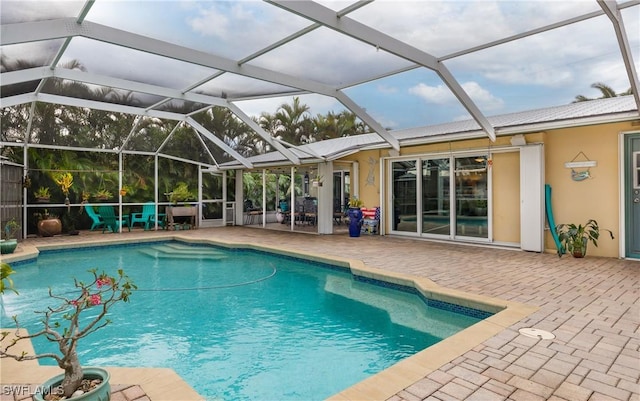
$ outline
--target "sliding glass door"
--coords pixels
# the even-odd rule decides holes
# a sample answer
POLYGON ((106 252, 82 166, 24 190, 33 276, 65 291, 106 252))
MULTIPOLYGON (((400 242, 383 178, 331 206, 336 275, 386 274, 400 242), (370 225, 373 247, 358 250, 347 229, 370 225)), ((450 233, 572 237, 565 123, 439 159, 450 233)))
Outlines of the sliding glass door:
POLYGON ((422 160, 422 233, 432 234, 447 235, 451 235, 450 196, 450 158, 443 158, 439 159, 422 160))
POLYGON ((483 238, 487 238, 488 234, 488 215, 487 158, 484 156, 473 156, 469 157, 455 158, 455 169, 456 221, 456 236, 463 236, 483 238))
POLYGON ((391 196, 393 219, 392 232, 413 233, 423 236, 431 236, 448 238, 465 237, 488 239, 488 155, 473 155, 421 158, 391 162, 391 196))
POLYGON ((393 230, 398 231, 413 232, 417 232, 417 181, 416 166, 417 164, 415 160, 410 160, 406 161, 398 161, 392 163, 392 196, 393 230))

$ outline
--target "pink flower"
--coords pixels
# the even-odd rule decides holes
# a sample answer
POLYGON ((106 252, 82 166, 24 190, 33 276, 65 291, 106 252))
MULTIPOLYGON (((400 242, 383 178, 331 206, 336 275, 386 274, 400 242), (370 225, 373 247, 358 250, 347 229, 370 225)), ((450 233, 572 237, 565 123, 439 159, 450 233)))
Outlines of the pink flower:
POLYGON ((95 294, 90 296, 90 303, 93 305, 97 305, 101 304, 101 297, 99 294, 95 294))
POLYGON ((78 306, 78 301, 76 300, 72 300, 71 299, 70 304, 76 307, 78 306))
POLYGON ((103 286, 110 286, 111 284, 111 279, 108 277, 101 277, 103 278, 98 278, 96 282, 98 288, 100 288, 103 286))

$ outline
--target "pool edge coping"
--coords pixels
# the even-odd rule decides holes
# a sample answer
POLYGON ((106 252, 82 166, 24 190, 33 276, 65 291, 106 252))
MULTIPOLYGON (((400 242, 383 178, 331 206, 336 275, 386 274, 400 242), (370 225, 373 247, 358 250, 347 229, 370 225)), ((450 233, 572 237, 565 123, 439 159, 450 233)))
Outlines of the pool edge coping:
MULTIPOLYGON (((235 242, 218 239, 193 238, 175 234, 160 238, 154 236, 137 238, 137 242, 169 241, 173 240, 191 243, 216 245, 234 249, 250 249, 269 252, 343 267, 354 275, 408 287, 413 287, 424 297, 493 313, 493 315, 419 352, 396 363, 390 367, 359 382, 327 398, 332 401, 361 400, 385 400, 407 388, 437 369, 513 325, 538 310, 537 306, 469 293, 440 286, 430 279, 381 269, 366 265, 362 260, 314 253, 304 253, 278 246, 257 245, 244 242, 235 242)), ((103 239, 93 241, 71 242, 33 246, 24 246, 19 255, 4 259, 9 263, 24 261, 36 258, 41 250, 53 250, 69 248, 83 248, 95 246, 122 245, 131 244, 127 239, 103 239)), ((166 378, 158 380, 152 375, 144 383, 120 382, 112 380, 113 384, 140 384, 152 401, 180 401, 203 400, 176 372, 169 368, 109 368, 109 370, 169 370, 191 391, 196 394, 197 398, 185 398, 186 393, 177 398, 167 398, 167 391, 159 392, 157 388, 166 389, 166 378)), ((3 373, 0 383, 4 384, 5 378, 3 373)), ((51 366, 38 366, 42 368, 56 368, 51 366)), ((130 373, 121 377, 131 377, 130 373)))
POLYGON ((381 269, 366 265, 362 260, 312 253, 304 253, 283 247, 259 245, 216 240, 201 239, 201 243, 224 244, 232 248, 247 248, 271 252, 325 263, 338 264, 350 270, 352 274, 403 286, 415 288, 426 298, 455 304, 493 313, 493 315, 419 352, 396 363, 390 367, 355 384, 326 399, 333 401, 360 400, 386 400, 415 383, 437 369, 513 325, 538 310, 539 307, 512 301, 508 301, 492 297, 468 293, 440 286, 430 279, 381 269))

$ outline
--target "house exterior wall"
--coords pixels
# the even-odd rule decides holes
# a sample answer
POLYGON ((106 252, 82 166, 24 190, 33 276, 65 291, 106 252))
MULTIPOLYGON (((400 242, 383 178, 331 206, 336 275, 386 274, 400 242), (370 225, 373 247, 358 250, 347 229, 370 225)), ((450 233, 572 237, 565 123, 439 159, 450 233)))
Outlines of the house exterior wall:
POLYGON ((494 241, 501 243, 520 243, 520 179, 519 152, 515 151, 509 152, 495 153, 492 158, 493 162, 492 171, 492 202, 491 206, 492 210, 493 236, 494 241))
MULTIPOLYGON (((619 166, 620 166, 618 137, 620 132, 632 130, 631 123, 615 123, 549 131, 545 137, 546 182, 551 185, 554 216, 556 224, 567 223, 583 224, 590 219, 595 219, 601 228, 607 228, 613 232, 615 239, 611 240, 606 232, 602 232, 597 247, 588 245, 588 255, 597 256, 618 257, 620 236, 619 179, 619 166), (571 170, 564 167, 564 163, 571 161, 582 151, 589 159, 597 161, 597 166, 590 169, 591 178, 581 181, 572 181, 571 170)), ((545 249, 555 253, 555 247, 550 233, 548 231, 545 235, 545 249)), ((577 160, 586 160, 581 155, 577 160)))
MULTIPOLYGON (((591 218, 597 220, 601 228, 607 228, 613 232, 615 239, 611 240, 606 232, 601 232, 598 248, 589 244, 588 254, 595 256, 619 257, 620 224, 619 195, 619 133, 632 130, 631 122, 623 123, 614 123, 537 132, 525 135, 527 143, 543 143, 545 148, 545 182, 552 186, 552 204, 556 224, 565 223, 584 223, 591 218), (564 163, 573 160, 582 151, 589 159, 597 161, 597 166, 590 170, 591 177, 583 181, 574 181, 571 177, 571 170, 564 167, 564 163)), ((488 139, 480 139, 438 143, 401 148, 400 156, 416 155, 473 150, 485 153, 490 145, 493 155, 491 168, 493 241, 497 243, 520 243, 520 174, 518 148, 510 145, 510 137, 498 137, 496 142, 490 144, 488 139)), ((389 156, 388 149, 364 151, 346 157, 341 160, 358 161, 360 168, 359 193, 366 207, 380 206, 380 165, 382 158, 389 156)), ((545 230, 545 252, 557 252, 549 230, 545 230)), ((391 227, 391 215, 386 213, 386 228, 391 227)), ((581 155, 577 160, 585 160, 581 155)), ((391 191, 387 185, 386 191, 391 191)))

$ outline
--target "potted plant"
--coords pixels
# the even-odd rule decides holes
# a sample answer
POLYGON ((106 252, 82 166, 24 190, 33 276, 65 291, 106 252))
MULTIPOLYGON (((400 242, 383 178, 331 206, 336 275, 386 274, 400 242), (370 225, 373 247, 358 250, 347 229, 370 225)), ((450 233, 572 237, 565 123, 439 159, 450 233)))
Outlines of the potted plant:
POLYGON ((350 220, 349 229, 349 233, 350 237, 359 237, 360 235, 363 216, 361 208, 364 202, 356 197, 354 197, 349 200, 348 204, 349 208, 348 211, 348 215, 350 220))
POLYGON ((590 240, 596 247, 598 246, 597 241, 600 235, 600 229, 609 232, 611 239, 614 239, 613 233, 609 230, 600 228, 596 220, 590 219, 585 225, 565 224, 560 224, 556 226, 556 230, 561 247, 558 251, 558 256, 561 257, 564 253, 568 252, 577 258, 585 257, 588 243, 590 240))
POLYGON ((363 202, 363 201, 356 197, 352 197, 349 201, 348 204, 349 208, 358 208, 358 209, 362 207, 364 203, 363 202))
POLYGON ((10 254, 14 252, 17 246, 17 240, 15 237, 16 233, 20 230, 21 226, 13 219, 10 219, 4 227, 3 234, 2 232, 3 239, 0 240, 0 254, 10 254))
POLYGON ((196 199, 194 195, 189 189, 187 183, 181 182, 174 187, 173 191, 167 194, 169 196, 169 200, 173 205, 177 205, 179 203, 185 203, 185 205, 188 205, 187 202, 196 199))
POLYGON ((41 186, 35 191, 34 192, 34 196, 37 202, 42 203, 48 203, 50 200, 51 195, 48 187, 41 186))
POLYGON ((65 205, 70 205, 69 195, 69 191, 73 183, 73 177, 71 173, 67 172, 68 173, 59 173, 54 176, 54 181, 59 185, 62 192, 65 196, 65 202, 64 200, 65 205))
POLYGON ((174 188, 172 192, 166 194, 173 206, 167 207, 167 217, 170 228, 176 228, 174 217, 186 217, 192 226, 195 226, 197 222, 197 209, 187 202, 197 199, 195 196, 189 189, 187 183, 183 182, 179 182, 174 188), (184 206, 177 206, 180 202, 184 206))
POLYGON ((73 175, 69 172, 64 173, 57 173, 53 178, 55 182, 59 185, 62 193, 64 194, 65 198, 64 202, 67 207, 67 211, 66 215, 62 215, 65 227, 69 235, 78 235, 79 231, 75 227, 75 218, 72 213, 71 210, 69 195, 70 190, 73 185, 73 175))
POLYGON ((323 176, 321 175, 316 175, 312 180, 312 186, 315 187, 322 187, 323 185, 323 176))
POLYGON ((106 201, 112 198, 113 194, 109 191, 106 189, 100 189, 94 194, 94 198, 98 201, 106 201))
MULTIPOLYGON (((17 317, 13 317, 16 327, 14 339, 6 342, 0 349, 0 357, 9 357, 19 361, 36 360, 44 358, 53 358, 65 373, 54 377, 44 383, 41 388, 43 390, 33 395, 35 400, 51 400, 67 399, 73 396, 73 400, 108 400, 110 392, 109 374, 106 370, 98 368, 83 368, 78 358, 77 349, 80 340, 112 322, 108 319, 104 319, 112 306, 120 301, 127 302, 133 291, 137 288, 123 270, 119 269, 116 276, 110 276, 105 273, 98 274, 96 269, 90 270, 93 279, 88 284, 74 278, 74 285, 77 291, 72 293, 54 294, 53 290, 49 288, 49 297, 58 302, 58 306, 49 307, 36 313, 41 314, 43 327, 40 331, 30 334, 21 331, 17 317), (42 336, 56 344, 61 354, 49 353, 30 355, 23 352, 17 353, 11 349, 20 341, 42 336)), ((6 331, 0 334, 0 341, 4 341, 11 333, 6 331)))
POLYGON ((62 225, 60 219, 55 215, 49 213, 45 208, 43 212, 39 212, 33 213, 37 219, 37 227, 39 235, 44 237, 48 237, 60 234, 62 231, 62 225))

